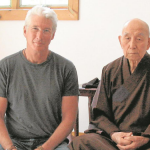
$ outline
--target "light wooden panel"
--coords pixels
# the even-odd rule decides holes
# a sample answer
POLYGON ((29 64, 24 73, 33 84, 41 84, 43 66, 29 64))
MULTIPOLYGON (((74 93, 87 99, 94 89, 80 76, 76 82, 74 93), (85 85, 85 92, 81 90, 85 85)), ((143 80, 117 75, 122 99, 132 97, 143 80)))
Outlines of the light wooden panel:
MULTIPOLYGON (((29 9, 21 8, 19 6, 19 0, 12 0, 12 8, 0 9, 0 20, 24 20, 28 10, 30 9, 28 8, 29 9)), ((68 8, 51 8, 56 12, 58 19, 59 20, 78 20, 79 18, 79 0, 69 0, 68 8)))

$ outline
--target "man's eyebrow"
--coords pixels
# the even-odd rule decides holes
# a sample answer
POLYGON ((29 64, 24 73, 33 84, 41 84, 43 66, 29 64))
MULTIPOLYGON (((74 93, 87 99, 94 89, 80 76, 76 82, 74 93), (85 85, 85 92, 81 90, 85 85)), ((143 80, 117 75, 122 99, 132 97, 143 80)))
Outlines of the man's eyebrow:
POLYGON ((30 26, 33 27, 39 27, 36 25, 32 25, 34 26, 30 26))
POLYGON ((140 36, 144 36, 146 34, 142 33, 140 33, 136 35, 140 36))
MULTIPOLYGON (((144 36, 144 33, 138 33, 137 36, 144 36)), ((124 32, 123 35, 124 36, 129 35, 129 33, 128 32, 124 32)))
MULTIPOLYGON (((46 28, 42 29, 44 30, 52 30, 52 28, 48 27, 46 28)), ((37 27, 38 29, 38 25, 34 25, 30 27, 34 28, 32 27, 37 27)))
POLYGON ((128 35, 130 33, 124 32, 123 35, 124 36, 128 35))
POLYGON ((44 28, 46 29, 53 30, 50 28, 44 28))

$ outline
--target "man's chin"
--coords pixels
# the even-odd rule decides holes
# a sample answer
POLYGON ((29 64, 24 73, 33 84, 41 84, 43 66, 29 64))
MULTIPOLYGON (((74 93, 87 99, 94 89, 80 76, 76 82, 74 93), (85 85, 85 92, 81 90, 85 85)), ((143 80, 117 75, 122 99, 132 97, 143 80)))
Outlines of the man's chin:
POLYGON ((43 47, 35 47, 34 50, 37 51, 44 51, 46 49, 43 47))
POLYGON ((134 54, 130 55, 127 57, 126 58, 132 61, 138 61, 142 59, 138 54, 134 54))
POLYGON ((136 62, 140 62, 141 60, 141 58, 137 57, 139 58, 128 58, 129 61, 136 62))

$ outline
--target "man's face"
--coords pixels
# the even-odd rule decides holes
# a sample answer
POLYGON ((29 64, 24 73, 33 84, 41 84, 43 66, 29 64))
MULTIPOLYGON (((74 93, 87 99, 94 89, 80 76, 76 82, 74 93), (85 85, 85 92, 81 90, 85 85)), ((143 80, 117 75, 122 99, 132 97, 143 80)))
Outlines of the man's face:
POLYGON ((149 48, 150 39, 149 38, 149 32, 147 26, 140 22, 132 21, 134 22, 131 22, 125 26, 122 32, 122 36, 119 36, 119 40, 122 48, 123 50, 124 56, 128 59, 132 61, 140 61, 142 59, 146 52, 149 48))
POLYGON ((24 29, 24 35, 27 41, 27 48, 31 50, 40 51, 48 50, 48 47, 51 41, 52 39, 53 41, 54 35, 56 33, 53 33, 52 28, 52 24, 51 20, 44 17, 42 16, 34 15, 32 16, 31 16, 29 25, 25 26, 24 29))

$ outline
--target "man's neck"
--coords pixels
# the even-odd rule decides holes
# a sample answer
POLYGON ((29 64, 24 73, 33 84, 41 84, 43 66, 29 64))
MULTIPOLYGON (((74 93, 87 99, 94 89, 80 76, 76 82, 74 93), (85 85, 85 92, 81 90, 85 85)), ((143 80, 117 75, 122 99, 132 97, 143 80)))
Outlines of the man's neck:
POLYGON ((131 73, 133 73, 136 68, 138 65, 140 61, 141 60, 129 60, 130 68, 131 73))
POLYGON ((40 64, 46 61, 49 55, 50 55, 50 51, 48 50, 44 52, 34 52, 27 50, 29 49, 24 49, 23 52, 24 57, 29 61, 32 63, 36 64, 40 64))

